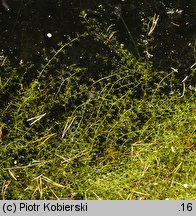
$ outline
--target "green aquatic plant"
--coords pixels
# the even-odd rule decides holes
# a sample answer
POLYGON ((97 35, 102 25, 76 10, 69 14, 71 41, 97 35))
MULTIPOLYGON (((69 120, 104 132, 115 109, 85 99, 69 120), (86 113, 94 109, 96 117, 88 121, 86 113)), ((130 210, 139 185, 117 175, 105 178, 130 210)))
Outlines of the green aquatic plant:
POLYGON ((194 91, 187 91, 182 98, 178 98, 181 93, 178 88, 171 94, 171 82, 175 85, 176 79, 174 74, 179 72, 174 69, 167 73, 163 71, 154 71, 152 65, 143 58, 137 58, 127 50, 125 46, 119 42, 114 25, 110 23, 101 23, 83 11, 80 16, 86 29, 83 33, 77 33, 75 38, 68 38, 67 43, 60 43, 57 51, 53 50, 49 56, 43 56, 43 64, 37 68, 33 63, 25 63, 14 67, 4 57, 0 59, 1 71, 0 88, 0 114, 1 141, 0 152, 0 182, 2 199, 167 199, 195 199, 195 160, 194 113, 194 91), (93 52, 86 50, 89 44, 94 48, 93 52), (76 56, 74 50, 78 51, 76 56))

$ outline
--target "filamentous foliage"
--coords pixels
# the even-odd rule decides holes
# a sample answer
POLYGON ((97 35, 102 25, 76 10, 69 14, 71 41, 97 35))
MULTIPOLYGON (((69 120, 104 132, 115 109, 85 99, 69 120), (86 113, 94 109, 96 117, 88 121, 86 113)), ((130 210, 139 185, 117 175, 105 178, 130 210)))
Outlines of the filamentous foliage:
MULTIPOLYGON (((195 157, 195 90, 190 90, 186 85, 186 91, 182 97, 183 85, 176 78, 177 68, 170 71, 154 71, 151 63, 144 58, 136 58, 118 40, 117 33, 114 25, 99 22, 94 18, 89 18, 84 10, 81 14, 82 21, 86 29, 84 33, 78 33, 74 39, 68 38, 66 43, 60 43, 58 51, 52 51, 50 56, 43 54, 43 64, 38 68, 32 63, 24 63, 14 68, 6 57, 2 55, 0 61, 1 70, 0 85, 0 163, 0 173, 1 199, 167 199, 195 199, 196 190, 195 157)), ((187 82, 191 82, 193 75, 191 75, 187 82)), ((191 74, 196 74, 193 66, 191 74)))

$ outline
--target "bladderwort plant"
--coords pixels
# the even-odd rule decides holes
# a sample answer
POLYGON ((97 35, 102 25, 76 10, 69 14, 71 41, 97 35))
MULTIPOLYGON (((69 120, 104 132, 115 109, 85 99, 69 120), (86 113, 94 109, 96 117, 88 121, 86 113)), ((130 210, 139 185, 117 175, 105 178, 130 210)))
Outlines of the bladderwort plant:
MULTIPOLYGON (((181 91, 173 87, 171 95, 171 82, 175 85, 176 80, 174 74, 179 72, 173 68, 169 73, 164 71, 154 71, 152 66, 143 58, 137 58, 119 42, 115 27, 112 23, 102 23, 82 10, 80 17, 82 22, 86 29, 84 33, 77 33, 76 38, 68 38, 66 44, 60 43, 57 51, 53 50, 50 56, 43 57, 43 64, 38 68, 32 63, 24 63, 15 68, 2 54, 0 61, 1 72, 0 83, 0 167, 1 199, 125 199, 195 199, 196 190, 195 179, 195 98, 195 92, 187 89, 181 98, 181 91)), ((186 81, 187 86, 191 81, 194 76, 189 76, 186 81)), ((196 70, 192 68, 192 75, 196 70)))

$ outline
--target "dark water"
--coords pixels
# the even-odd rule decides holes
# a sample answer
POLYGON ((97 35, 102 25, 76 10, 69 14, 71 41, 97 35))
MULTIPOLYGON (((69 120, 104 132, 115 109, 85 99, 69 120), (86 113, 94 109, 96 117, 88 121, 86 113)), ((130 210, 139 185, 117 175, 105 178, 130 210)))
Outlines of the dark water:
POLYGON ((99 16, 104 22, 115 23, 119 34, 119 38, 126 47, 137 56, 143 56, 144 54, 137 44, 142 32, 143 24, 147 19, 155 14, 159 16, 158 24, 154 33, 153 52, 151 53, 153 62, 155 68, 167 70, 171 67, 180 67, 188 71, 191 65, 195 62, 193 49, 196 35, 196 0, 191 0, 169 1, 159 1, 151 0, 147 1, 121 0, 116 1, 108 0, 103 1, 87 0, 76 0, 72 1, 62 0, 1 0, 0 9, 0 51, 9 57, 15 63, 29 60, 38 61, 44 47, 48 53, 52 49, 57 47, 57 43, 66 41, 67 35, 75 36, 75 32, 82 32, 83 28, 80 23, 79 14, 82 9, 86 9, 91 16, 99 16), (132 37, 130 41, 130 33, 132 37))

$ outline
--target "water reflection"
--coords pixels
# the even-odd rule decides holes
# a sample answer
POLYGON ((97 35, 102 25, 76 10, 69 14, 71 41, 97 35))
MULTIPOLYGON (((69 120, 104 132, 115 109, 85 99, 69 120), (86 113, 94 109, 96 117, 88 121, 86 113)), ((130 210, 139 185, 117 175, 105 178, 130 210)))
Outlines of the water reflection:
POLYGON ((9 11, 10 9, 8 5, 6 0, 1 0, 2 5, 6 11, 9 11))

